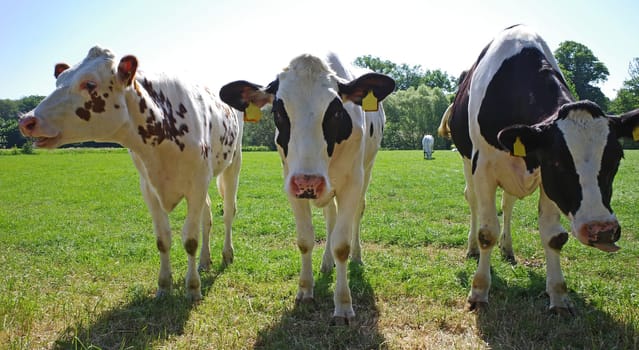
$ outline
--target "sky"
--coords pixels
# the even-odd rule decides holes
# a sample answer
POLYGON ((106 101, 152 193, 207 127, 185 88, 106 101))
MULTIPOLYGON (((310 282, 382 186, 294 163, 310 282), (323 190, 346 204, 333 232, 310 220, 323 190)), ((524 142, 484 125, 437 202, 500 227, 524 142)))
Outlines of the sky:
POLYGON ((16 99, 31 95, 47 95, 56 87, 52 69, 56 63, 63 62, 73 65, 81 61, 92 46, 98 45, 111 49, 118 58, 131 53, 139 59, 139 69, 149 72, 161 71, 177 75, 217 90, 227 82, 242 79, 266 86, 295 57, 303 53, 336 52, 344 61, 351 62, 358 56, 370 55, 394 62, 420 66, 424 69, 439 69, 453 76, 470 67, 483 47, 499 32, 510 25, 522 23, 535 29, 554 51, 562 41, 571 40, 586 45, 609 70, 608 82, 599 85, 609 98, 613 98, 628 76, 628 66, 633 57, 639 57, 639 0, 580 1, 566 0, 459 0, 388 0, 384 1, 308 0, 189 0, 171 1, 113 0, 109 1, 31 0, 0 0, 0 99, 16 99))

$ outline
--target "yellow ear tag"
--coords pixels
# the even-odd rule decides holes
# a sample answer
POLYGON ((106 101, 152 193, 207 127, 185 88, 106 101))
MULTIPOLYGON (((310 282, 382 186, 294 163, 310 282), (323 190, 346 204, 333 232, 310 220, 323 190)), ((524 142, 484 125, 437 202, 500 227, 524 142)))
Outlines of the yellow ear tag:
POLYGON ((368 92, 368 93, 362 100, 362 107, 364 111, 369 112, 378 111, 378 101, 376 97, 374 95, 372 90, 368 92))
POLYGON ((519 137, 516 137, 515 141, 513 145, 513 155, 516 156, 520 157, 524 157, 526 156, 526 152, 524 144, 521 141, 519 137))
POLYGON ((632 134, 634 142, 635 141, 639 141, 639 126, 636 126, 633 130, 632 134))
POLYGON ((262 115, 262 112, 260 108, 252 102, 249 102, 249 106, 245 109, 244 114, 244 121, 249 122, 257 122, 261 119, 262 115))

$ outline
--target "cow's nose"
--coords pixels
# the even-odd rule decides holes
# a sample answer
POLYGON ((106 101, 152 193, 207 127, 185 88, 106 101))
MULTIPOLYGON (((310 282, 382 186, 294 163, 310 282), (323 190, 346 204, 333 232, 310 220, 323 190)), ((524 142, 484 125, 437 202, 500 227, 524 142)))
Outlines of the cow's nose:
POLYGON ((613 220, 614 221, 597 221, 588 223, 583 225, 580 234, 579 238, 581 242, 605 251, 611 252, 620 249, 614 243, 618 241, 621 233, 621 229, 617 221, 613 220))
POLYGON ((298 198, 315 199, 321 196, 325 188, 326 183, 324 177, 319 175, 307 175, 295 175, 291 177, 290 184, 290 190, 293 195, 298 198))
POLYGON ((37 125, 37 118, 33 116, 30 116, 20 119, 19 124, 19 128, 21 133, 25 136, 32 136, 33 132, 35 129, 37 125))

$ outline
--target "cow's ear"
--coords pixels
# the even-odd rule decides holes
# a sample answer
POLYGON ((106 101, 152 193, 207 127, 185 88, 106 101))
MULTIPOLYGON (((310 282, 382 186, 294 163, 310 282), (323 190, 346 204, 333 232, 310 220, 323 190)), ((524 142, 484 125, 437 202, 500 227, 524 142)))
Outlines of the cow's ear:
POLYGON ((61 73, 70 68, 70 67, 68 64, 64 63, 59 63, 55 65, 54 70, 54 77, 57 79, 61 73))
MULTIPOLYGON (((395 88, 395 81, 388 76, 377 73, 368 73, 356 79, 347 83, 338 83, 339 92, 343 100, 349 100, 359 105, 371 104, 375 106, 380 101, 387 97, 395 88)), ((369 110, 369 108, 364 109, 369 110)))
POLYGON ((134 78, 138 65, 138 61, 136 57, 131 55, 123 57, 120 61, 118 65, 118 69, 117 73, 118 79, 122 84, 127 86, 131 84, 134 78))
POLYGON ((263 107, 266 104, 272 102, 274 93, 277 89, 277 80, 268 85, 266 89, 262 89, 262 86, 246 81, 242 80, 229 83, 223 86, 220 90, 219 95, 222 100, 233 108, 244 112, 251 102, 259 108, 263 107))
POLYGON ((612 127, 615 131, 617 136, 620 137, 630 138, 635 141, 639 141, 639 109, 635 109, 635 110, 625 113, 618 117, 609 117, 610 123, 612 127))
POLYGON ((508 151, 512 156, 525 157, 537 151, 540 145, 541 131, 537 127, 525 125, 515 125, 506 128, 500 131, 497 136, 499 142, 503 150, 508 151))

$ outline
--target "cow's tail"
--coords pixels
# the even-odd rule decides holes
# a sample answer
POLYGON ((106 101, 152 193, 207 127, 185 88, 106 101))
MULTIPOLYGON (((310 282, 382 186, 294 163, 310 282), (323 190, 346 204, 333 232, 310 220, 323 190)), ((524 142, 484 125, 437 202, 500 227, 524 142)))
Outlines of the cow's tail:
POLYGON ((440 124, 438 128, 438 134, 443 137, 450 138, 451 138, 451 134, 448 123, 450 118, 452 114, 452 110, 453 104, 451 103, 446 110, 443 115, 440 124))

